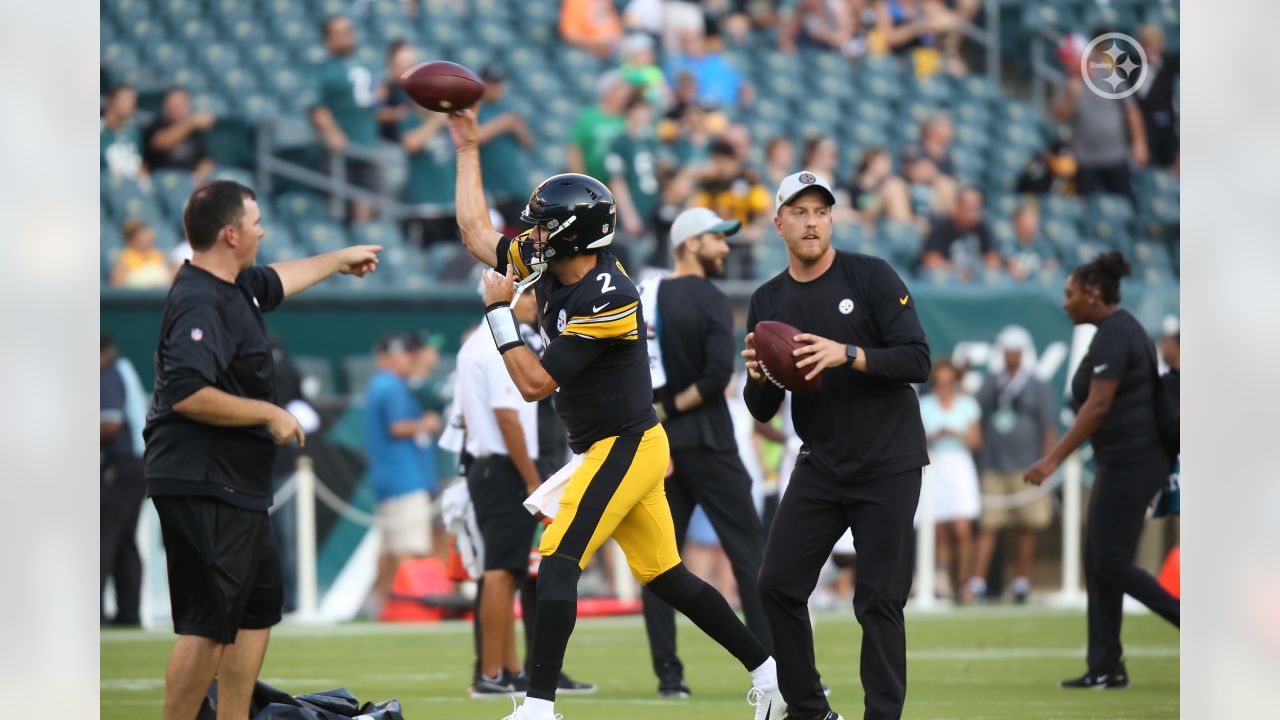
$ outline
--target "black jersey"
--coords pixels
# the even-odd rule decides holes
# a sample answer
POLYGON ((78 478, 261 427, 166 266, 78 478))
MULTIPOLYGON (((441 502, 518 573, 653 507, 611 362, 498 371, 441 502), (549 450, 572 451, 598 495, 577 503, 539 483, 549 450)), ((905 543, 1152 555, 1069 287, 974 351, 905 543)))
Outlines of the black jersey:
POLYGON ((177 273, 165 302, 155 363, 155 389, 145 428, 145 470, 149 495, 210 495, 246 509, 264 510, 271 506, 271 473, 277 446, 265 426, 231 427, 205 424, 172 410, 174 405, 206 386, 240 397, 275 403, 275 367, 262 314, 275 309, 285 297, 278 273, 268 266, 256 266, 241 272, 234 283, 226 282, 188 262, 177 273))
MULTIPOLYGON (((540 329, 547 343, 540 362, 559 386, 553 398, 556 410, 565 425, 571 451, 583 454, 594 442, 632 430, 646 430, 659 422, 652 406, 653 394, 646 343, 642 341, 646 331, 637 288, 614 256, 603 249, 597 253, 597 265, 577 283, 562 286, 552 273, 545 272, 536 284, 540 329)), ((504 274, 510 262, 519 278, 530 274, 513 240, 504 236, 497 242, 497 271, 504 274)))
MULTIPOLYGON (((756 290, 751 297, 747 323, 748 332, 761 320, 781 321, 818 336, 861 347, 868 365, 865 373, 847 366, 827 369, 822 376, 822 391, 814 394, 795 393, 792 397, 792 420, 810 458, 828 472, 850 482, 899 473, 929 464, 918 399, 910 383, 927 381, 930 369, 929 349, 909 292, 894 270, 880 258, 838 251, 831 267, 821 276, 809 282, 798 282, 785 270, 756 290)), ((767 382, 748 381, 744 397, 755 418, 765 421, 777 411, 784 392, 767 382)))

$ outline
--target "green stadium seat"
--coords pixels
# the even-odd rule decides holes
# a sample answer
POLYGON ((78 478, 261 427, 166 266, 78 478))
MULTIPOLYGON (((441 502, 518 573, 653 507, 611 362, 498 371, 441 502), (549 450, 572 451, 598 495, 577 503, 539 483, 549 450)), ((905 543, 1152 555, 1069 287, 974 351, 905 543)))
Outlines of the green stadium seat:
POLYGON ((861 86, 865 93, 882 101, 895 101, 904 95, 903 85, 897 77, 881 74, 865 77, 861 86))
POLYGON ((1055 5, 1051 3, 1029 2, 1023 6, 1022 24, 1024 28, 1034 31, 1041 30, 1053 30, 1060 31, 1072 29, 1076 19, 1070 15, 1068 9, 1062 5, 1055 5))
POLYGON ((194 190, 195 186, 190 172, 183 170, 162 169, 151 172, 151 177, 155 194, 167 215, 179 222, 185 207, 186 200, 194 190))
POLYGON ((177 64, 168 68, 166 75, 167 80, 172 85, 186 88, 192 92, 194 96, 211 89, 212 85, 208 72, 202 67, 194 64, 177 64))
POLYGON ((402 247, 405 242, 403 234, 399 225, 390 221, 370 221, 353 225, 351 229, 352 241, 358 244, 376 244, 388 249, 394 247, 402 247))
POLYGON ((279 42, 292 47, 302 49, 313 47, 317 47, 324 53, 319 29, 315 22, 304 15, 283 14, 270 17, 273 28, 269 34, 279 42))
POLYGON ((999 98, 1002 94, 999 87, 986 75, 971 74, 956 80, 957 97, 974 99, 991 100, 999 98))
POLYGON ((1097 4, 1091 5, 1081 16, 1080 27, 1091 33, 1094 28, 1105 27, 1113 31, 1135 33, 1139 20, 1136 9, 1121 3, 1112 2, 1105 5, 1097 4))
POLYGON ((1155 267, 1172 272, 1174 264, 1172 256, 1167 246, 1161 242, 1139 241, 1133 245, 1133 259, 1140 268, 1155 267))
POLYGON ((980 127, 988 125, 991 121, 991 113, 986 103, 974 101, 962 101, 952 105, 952 115, 957 124, 964 123, 980 127))
POLYGON ((227 104, 220 94, 213 92, 201 91, 203 92, 193 92, 192 101, 192 108, 196 111, 207 111, 212 113, 216 116, 225 116, 227 113, 227 104))
MULTIPOLYGON (((264 69, 274 68, 287 64, 294 64, 291 55, 287 49, 277 44, 258 44, 250 46, 242 46, 240 50, 242 56, 248 58, 250 63, 264 69)), ((298 72, 303 72, 306 68, 298 68, 298 72)))
POLYGON ((188 43, 193 47, 197 47, 206 43, 213 42, 217 39, 213 24, 201 18, 196 17, 177 22, 171 28, 173 38, 188 43))
POLYGON ((1040 203, 1041 214, 1046 217, 1065 219, 1075 222, 1080 221, 1084 215, 1084 207, 1080 198, 1049 194, 1042 197, 1040 203))
POLYGON ((1011 192, 992 191, 985 194, 985 203, 986 209, 989 214, 988 220, 993 221, 1000 219, 1010 219, 1022 201, 1021 197, 1011 192))
POLYGON ((239 17, 232 19, 227 19, 222 22, 225 30, 225 36, 244 48, 251 48, 261 45, 272 45, 272 40, 262 22, 256 18, 250 17, 239 17))
POLYGON ((1061 258, 1076 258, 1078 253, 1077 249, 1083 242, 1076 223, 1070 220, 1055 218, 1042 218, 1042 232, 1054 247, 1061 258))
POLYGON ((878 229, 878 234, 889 254, 901 264, 909 266, 914 265, 918 260, 923 249, 924 239, 915 223, 885 220, 880 223, 878 229))
POLYGON ((275 207, 280 217, 287 222, 295 222, 303 220, 314 220, 326 218, 327 208, 325 200, 320 196, 310 192, 297 190, 283 193, 275 199, 275 207))
MULTIPOLYGON (((239 17, 253 17, 255 10, 260 4, 271 8, 277 3, 269 2, 260 3, 254 0, 214 0, 210 3, 212 15, 223 19, 239 17)), ((267 13, 274 12, 274 9, 266 9, 267 13)))
POLYGON ((326 18, 341 15, 350 15, 352 3, 348 0, 313 0, 306 5, 312 10, 317 21, 322 21, 326 18))
POLYGON ((131 42, 120 40, 118 41, 104 42, 100 49, 100 57, 102 65, 123 68, 136 68, 142 64, 141 58, 136 46, 131 42))
POLYGON ((919 78, 909 85, 909 89, 914 97, 921 98, 934 103, 947 103, 955 94, 949 79, 942 75, 936 74, 926 78, 919 78))
POLYGON ((232 67, 216 75, 218 84, 225 90, 232 99, 240 98, 257 90, 260 84, 256 74, 246 68, 232 67))
POLYGON ((103 13, 104 16, 109 14, 117 18, 122 25, 138 20, 152 17, 153 12, 148 0, 114 0, 109 7, 109 13, 103 13))
POLYGON ((197 46, 195 53, 200 63, 204 65, 212 74, 216 75, 225 72, 230 69, 240 67, 242 63, 242 57, 240 48, 236 44, 220 42, 210 42, 197 46))
POLYGON ((885 104, 867 99, 857 99, 852 106, 852 113, 858 120, 874 123, 883 126, 887 126, 895 120, 896 116, 885 104))
POLYGON ((340 223, 330 220, 301 220, 296 226, 298 236, 303 246, 308 248, 310 252, 317 254, 336 250, 351 244, 345 230, 340 223))

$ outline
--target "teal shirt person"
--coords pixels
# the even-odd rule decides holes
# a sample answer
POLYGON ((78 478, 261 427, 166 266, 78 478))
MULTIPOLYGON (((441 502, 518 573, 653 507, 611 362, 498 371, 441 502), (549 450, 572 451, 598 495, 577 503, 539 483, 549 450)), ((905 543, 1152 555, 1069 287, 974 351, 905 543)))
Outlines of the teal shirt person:
POLYGON ((624 176, 635 208, 642 221, 649 225, 653 210, 660 198, 660 187, 657 175, 657 167, 660 150, 658 142, 650 135, 638 138, 625 133, 613 141, 605 161, 606 171, 605 182, 615 177, 624 176))
POLYGON ((367 148, 375 147, 378 134, 376 111, 377 97, 377 82, 375 74, 371 70, 352 55, 344 57, 331 56, 315 67, 312 79, 312 98, 311 107, 328 107, 336 123, 352 144, 367 148))
MULTIPOLYGON (((526 152, 514 134, 505 132, 494 137, 479 148, 482 174, 486 191, 496 198, 507 198, 528 196, 529 180, 526 162, 526 152)), ((481 104, 478 114, 478 121, 481 125, 514 110, 514 106, 504 98, 491 103, 481 104)))
POLYGON ((141 136, 138 126, 132 122, 127 122, 117 129, 110 127, 106 122, 102 122, 100 136, 100 169, 107 169, 116 174, 133 178, 137 175, 141 165, 141 136))
MULTIPOLYGON (((408 171, 403 196, 405 202, 411 204, 453 204, 455 197, 455 153, 447 126, 442 126, 439 131, 433 134, 421 151, 408 153, 408 171)), ((401 139, 423 125, 428 120, 421 113, 412 112, 398 124, 398 135, 401 139)))
POLYGON ((597 105, 588 108, 579 115, 572 128, 569 142, 580 149, 586 174, 597 179, 606 177, 605 158, 613 141, 625 131, 625 116, 608 114, 597 105))

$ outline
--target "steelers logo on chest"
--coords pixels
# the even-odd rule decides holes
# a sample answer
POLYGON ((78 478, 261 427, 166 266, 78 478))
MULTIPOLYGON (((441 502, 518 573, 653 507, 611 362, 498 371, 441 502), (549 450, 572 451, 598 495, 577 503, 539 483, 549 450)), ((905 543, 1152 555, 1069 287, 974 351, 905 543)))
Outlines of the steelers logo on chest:
POLYGON ((558 313, 556 325, 558 334, 559 333, 563 332, 567 324, 567 317, 566 310, 562 308, 558 313))
POLYGON ((837 307, 838 311, 843 315, 848 315, 852 313, 854 309, 854 301, 850 298, 845 298, 840 300, 837 307))

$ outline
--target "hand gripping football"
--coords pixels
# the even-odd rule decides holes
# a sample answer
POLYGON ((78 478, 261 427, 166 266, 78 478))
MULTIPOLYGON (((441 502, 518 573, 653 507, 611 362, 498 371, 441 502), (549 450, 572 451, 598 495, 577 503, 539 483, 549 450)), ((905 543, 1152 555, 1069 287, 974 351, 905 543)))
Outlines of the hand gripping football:
POLYGON ((792 339, 802 331, 788 324, 777 321, 760 321, 755 326, 753 333, 753 346, 756 352, 756 357, 766 378, 776 386, 799 393, 811 393, 821 390, 821 374, 809 381, 804 380, 805 375, 813 370, 812 366, 796 368, 796 358, 792 353, 799 345, 792 339))

